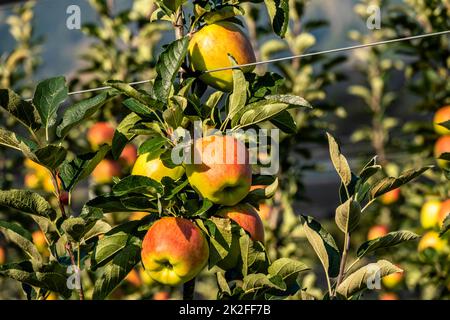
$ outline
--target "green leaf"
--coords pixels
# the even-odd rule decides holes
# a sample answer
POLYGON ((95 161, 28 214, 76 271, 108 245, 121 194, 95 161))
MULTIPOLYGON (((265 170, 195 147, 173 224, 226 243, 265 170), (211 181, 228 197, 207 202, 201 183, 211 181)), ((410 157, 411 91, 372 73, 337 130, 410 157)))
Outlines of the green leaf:
POLYGON ((266 254, 264 246, 260 242, 256 242, 252 241, 249 235, 242 229, 240 229, 239 247, 240 247, 242 265, 241 267, 241 271, 244 276, 248 274, 257 272, 266 271, 268 266, 268 258, 266 254))
POLYGON ((329 145, 329 149, 330 157, 335 168, 337 172, 343 183, 347 186, 350 184, 352 175, 351 176, 351 171, 346 158, 342 155, 339 146, 333 136, 328 133, 327 134, 329 145))
POLYGON ((0 220, 0 230, 5 236, 8 240, 14 243, 19 247, 32 259, 38 263, 42 263, 42 258, 39 252, 36 247, 31 240, 31 236, 29 232, 20 226, 20 225, 0 220))
POLYGON ((186 108, 188 104, 187 98, 178 95, 170 97, 169 102, 168 108, 163 112, 163 119, 171 128, 175 129, 181 126, 184 118, 184 114, 183 112, 186 108))
POLYGON ((340 254, 336 244, 333 238, 316 220, 309 216, 302 216, 303 222, 303 226, 305 233, 306 237, 316 253, 324 269, 327 276, 332 277, 336 277, 339 272, 340 258, 340 254))
POLYGON ((351 199, 349 199, 342 204, 336 209, 335 220, 337 225, 342 232, 347 233, 352 232, 358 225, 360 220, 361 214, 361 208, 358 202, 351 199))
POLYGON ((67 108, 63 115, 62 122, 58 126, 56 131, 57 135, 61 138, 65 137, 70 131, 73 128, 77 126, 85 121, 95 114, 100 108, 102 106, 118 95, 118 91, 114 90, 107 90, 94 97, 83 100, 76 103, 67 108))
POLYGON ((250 293, 255 292, 262 289, 275 289, 284 291, 287 287, 278 285, 271 281, 267 275, 260 273, 256 273, 258 274, 250 274, 244 277, 242 287, 246 294, 250 293))
POLYGON ((59 175, 62 181, 63 187, 66 191, 72 190, 78 182, 88 177, 92 172, 98 164, 103 159, 110 149, 110 146, 106 145, 102 145, 99 150, 95 152, 77 156, 74 160, 70 161, 64 161, 60 168, 59 175))
POLYGON ((102 275, 101 278, 96 281, 94 289, 93 298, 95 300, 101 300, 106 298, 121 282, 133 268, 140 260, 140 256, 141 250, 138 246, 132 244, 125 247, 120 253, 116 255, 112 261, 112 263, 106 266, 102 275))
POLYGON ((111 230, 111 226, 107 223, 101 220, 98 220, 92 228, 84 234, 83 239, 85 241, 87 241, 91 239, 100 235, 102 235, 110 231, 111 230))
POLYGON ((56 217, 56 212, 46 200, 40 195, 38 193, 27 190, 16 190, 0 190, 0 205, 15 209, 20 211, 24 213, 28 213, 33 215, 40 216, 54 220, 56 217))
POLYGON ((87 230, 86 222, 83 218, 79 217, 70 217, 63 222, 61 226, 62 230, 68 235, 69 240, 76 241, 74 242, 78 242, 80 241, 87 230))
POLYGON ((155 212, 155 199, 147 196, 125 196, 121 197, 113 196, 99 196, 89 201, 87 205, 92 207, 101 209, 104 213, 117 212, 144 211, 155 212))
POLYGON ((60 146, 52 145, 48 145, 35 151, 36 158, 40 164, 46 167, 50 170, 53 170, 58 168, 60 164, 64 161, 67 155, 67 151, 64 147, 60 146))
POLYGON ((213 24, 219 21, 225 20, 239 15, 243 15, 244 13, 243 9, 237 6, 230 5, 226 5, 214 11, 213 11, 205 13, 203 16, 204 21, 208 24, 213 24))
POLYGON ((51 126, 55 123, 58 109, 61 103, 67 98, 68 94, 68 89, 64 77, 56 77, 54 78, 46 79, 38 84, 35 91, 33 99, 33 103, 36 107, 41 119, 41 121, 44 127, 47 128, 51 126))
POLYGON ((106 84, 132 98, 143 104, 149 108, 147 109, 152 109, 159 110, 163 108, 163 104, 153 98, 145 92, 139 91, 127 83, 121 81, 115 80, 111 80, 106 82, 106 84))
POLYGON ((242 115, 240 115, 239 127, 244 127, 253 125, 270 119, 288 108, 289 104, 273 102, 269 100, 262 100, 246 106, 242 115))
POLYGON ((265 99, 271 101, 276 102, 280 102, 288 104, 291 106, 299 107, 312 108, 311 104, 306 100, 303 98, 299 96, 287 94, 277 94, 273 95, 269 95, 265 96, 265 99))
POLYGON ((22 261, 24 262, 0 265, 0 275, 6 276, 20 282, 24 283, 50 291, 52 291, 60 294, 65 298, 69 298, 73 292, 67 287, 67 277, 64 269, 57 265, 52 265, 43 270, 34 271, 32 264, 28 261, 22 261))
POLYGON ((450 120, 448 120, 441 123, 438 123, 438 125, 443 127, 449 130, 450 130, 450 120))
POLYGON ((365 242, 358 248, 357 252, 357 256, 360 258, 364 256, 381 248, 385 248, 395 246, 399 244, 404 242, 418 239, 419 235, 409 231, 396 231, 388 233, 384 236, 371 240, 365 242))
POLYGON ((264 0, 274 32, 278 35, 283 38, 287 30, 289 23, 289 0, 264 0))
POLYGON ((148 193, 155 194, 157 193, 162 194, 163 192, 163 188, 161 184, 154 180, 150 178, 145 176, 135 175, 130 175, 121 180, 120 182, 113 186, 112 191, 115 196, 121 196, 130 193, 139 193, 144 194, 148 193))
MULTIPOLYGON (((228 112, 228 119, 232 119, 232 127, 239 122, 239 118, 236 118, 236 114, 237 116, 245 106, 247 99, 247 94, 248 84, 245 79, 244 74, 241 69, 232 69, 233 79, 233 90, 229 97, 228 112)), ((229 56, 230 62, 231 60, 232 65, 237 65, 236 61, 233 57, 229 56)))
POLYGON ((161 54, 156 65, 157 76, 154 85, 154 92, 157 99, 162 102, 166 102, 169 96, 171 88, 187 53, 189 38, 186 36, 171 43, 161 54))
POLYGON ((0 89, 0 106, 8 112, 13 116, 20 122, 25 126, 30 128, 34 131, 38 130, 41 126, 41 123, 39 115, 35 107, 30 103, 21 99, 16 93, 9 89, 0 89))
POLYGON ((231 296, 231 290, 228 284, 223 272, 216 272, 217 283, 220 290, 220 291, 225 293, 231 296))
POLYGON ((442 237, 450 228, 450 213, 448 214, 447 214, 443 222, 443 224, 440 231, 440 237, 442 237))
POLYGON ((450 152, 445 152, 441 154, 440 154, 438 158, 438 159, 443 160, 450 161, 450 152))
POLYGON ((367 288, 368 283, 372 284, 376 279, 376 277, 382 278, 382 277, 398 272, 402 272, 402 270, 394 265, 388 261, 384 260, 380 260, 375 263, 372 263, 362 267, 346 277, 344 281, 338 286, 336 292, 344 297, 348 298, 362 290, 367 288))
POLYGON ((144 104, 133 98, 126 99, 128 100, 123 101, 123 103, 127 108, 141 117, 151 117, 153 114, 150 108, 149 108, 144 104))
POLYGON ((284 132, 288 134, 295 134, 297 131, 297 127, 295 122, 290 113, 286 110, 281 112, 270 120, 271 123, 284 132))
POLYGON ((227 219, 216 217, 211 217, 203 223, 201 219, 195 219, 201 229, 210 236, 210 247, 209 266, 210 268, 228 256, 233 238, 233 231, 231 221, 227 219))
POLYGON ((167 141, 164 137, 160 136, 156 136, 154 137, 149 139, 144 142, 139 146, 138 150, 138 154, 141 155, 147 153, 149 153, 153 157, 154 153, 159 152, 164 145, 165 145, 167 141))
POLYGON ((306 265, 298 261, 288 258, 281 258, 276 260, 269 266, 268 270, 269 274, 274 276, 279 275, 287 284, 296 280, 298 274, 305 271, 310 270, 306 265))
POLYGON ((22 152, 26 157, 31 159, 36 160, 36 157, 31 150, 37 147, 37 146, 34 142, 28 141, 24 138, 20 137, 13 132, 0 128, 0 145, 3 145, 7 147, 15 149, 22 152))
POLYGON ((411 181, 416 178, 429 169, 434 166, 427 166, 421 168, 417 170, 413 169, 407 171, 403 173, 397 178, 391 177, 387 177, 383 179, 374 185, 371 190, 370 193, 372 199, 376 198, 407 183, 411 181))
POLYGON ((142 120, 140 116, 134 113, 131 113, 125 117, 117 127, 114 134, 113 138, 111 151, 113 156, 115 160, 119 159, 125 145, 133 138, 134 138, 135 134, 130 132, 130 129, 134 127, 138 122, 142 120))

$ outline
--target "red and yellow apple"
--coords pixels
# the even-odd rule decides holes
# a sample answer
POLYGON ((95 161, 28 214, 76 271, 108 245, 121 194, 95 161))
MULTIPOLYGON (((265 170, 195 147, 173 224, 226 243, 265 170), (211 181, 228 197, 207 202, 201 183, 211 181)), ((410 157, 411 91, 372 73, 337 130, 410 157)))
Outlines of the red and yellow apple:
POLYGON ((379 295, 379 300, 399 300, 399 298, 397 294, 393 293, 383 293, 379 295))
POLYGON ((427 229, 435 227, 438 223, 439 212, 441 207, 441 202, 438 200, 429 200, 424 203, 424 204, 421 209, 420 214, 420 220, 421 224, 424 229, 427 229))
POLYGON ((272 206, 265 202, 264 202, 259 205, 259 210, 258 212, 260 217, 263 221, 267 221, 270 219, 272 211, 272 206))
POLYGON ((169 300, 170 298, 170 294, 168 292, 164 291, 158 291, 160 292, 156 292, 153 297, 153 300, 169 300))
POLYGON ((449 216, 450 212, 450 199, 447 199, 441 203, 440 209, 438 215, 438 223, 441 228, 442 226, 444 221, 448 214, 449 216))
POLYGON ((438 236, 440 234, 434 231, 429 231, 423 235, 418 245, 418 251, 421 252, 428 248, 432 248, 438 252, 442 252, 446 245, 446 241, 438 236))
MULTIPOLYGON (((256 61, 255 55, 250 41, 243 31, 237 24, 227 21, 221 21, 210 25, 206 25, 194 34, 190 40, 188 51, 189 59, 191 67, 194 71, 204 71, 233 66, 227 54, 229 54, 234 57, 238 64, 245 64, 252 63, 256 61)), ((232 70, 225 70, 208 73, 204 73, 200 75, 200 79, 209 85, 219 90, 226 91, 231 91, 233 88, 233 79, 232 70)), ((255 66, 242 67, 243 72, 251 72, 255 66)))
POLYGON ((400 197, 400 188, 396 188, 384 194, 380 197, 380 201, 385 205, 390 205, 398 201, 400 197))
MULTIPOLYGON (((24 183, 25 187, 32 189, 42 189, 48 192, 54 192, 55 190, 52 177, 50 171, 46 168, 35 162, 27 158, 24 163, 27 169, 27 173, 25 174, 24 183)), ((62 184, 58 181, 60 186, 62 184)))
POLYGON ((443 153, 450 153, 450 135, 445 135, 447 136, 442 136, 435 142, 434 149, 434 155, 437 160, 437 164, 442 168, 450 168, 450 161, 448 161, 443 159, 439 159, 443 153))
POLYGON ((440 135, 450 135, 450 130, 439 124, 450 120, 450 104, 449 106, 445 106, 436 111, 435 116, 434 114, 433 122, 434 128, 436 133, 440 135))
POLYGON ((112 182, 113 177, 116 176, 120 176, 121 174, 121 169, 119 164, 115 161, 107 159, 102 159, 98 164, 91 174, 93 181, 98 184, 103 184, 112 182))
POLYGON ((87 135, 87 139, 90 145, 93 150, 97 150, 103 144, 107 144, 111 146, 115 130, 111 124, 107 122, 97 122, 88 130, 87 135))
POLYGON ((385 287, 389 289, 393 289, 394 288, 401 283, 404 277, 404 273, 402 272, 398 272, 385 276, 382 278, 382 282, 385 287))
POLYGON ((209 253, 209 248, 205 237, 200 229, 191 221, 183 218, 175 217, 163 217, 152 225, 145 236, 143 242, 141 255, 143 264, 146 271, 152 279, 162 284, 176 286, 184 283, 192 279, 201 271, 208 261, 209 253))
POLYGON ((35 231, 31 234, 33 242, 40 253, 43 253, 47 251, 47 242, 46 238, 44 234, 41 230, 36 230, 38 231, 35 231))
POLYGON ((174 180, 177 180, 183 176, 185 170, 181 165, 174 168, 170 168, 166 166, 160 158, 160 153, 151 154, 146 153, 139 156, 136 161, 133 167, 131 175, 139 175, 148 177, 156 181, 161 182, 163 177, 168 177, 174 180))
POLYGON ((0 247, 0 265, 5 263, 6 259, 6 255, 5 250, 3 247, 0 247))
POLYGON ((131 167, 136 162, 137 158, 137 147, 132 144, 127 144, 124 148, 119 158, 119 161, 126 165, 127 167, 131 167))
POLYGON ((369 241, 377 238, 385 236, 389 231, 388 227, 385 225, 375 225, 370 228, 367 235, 367 240, 369 240, 369 241))
POLYGON ((186 164, 186 173, 190 184, 197 193, 217 204, 229 206, 235 205, 245 198, 250 190, 252 179, 252 169, 249 163, 249 156, 248 151, 244 144, 231 136, 209 136, 195 140, 193 148, 193 158, 190 164, 186 164))

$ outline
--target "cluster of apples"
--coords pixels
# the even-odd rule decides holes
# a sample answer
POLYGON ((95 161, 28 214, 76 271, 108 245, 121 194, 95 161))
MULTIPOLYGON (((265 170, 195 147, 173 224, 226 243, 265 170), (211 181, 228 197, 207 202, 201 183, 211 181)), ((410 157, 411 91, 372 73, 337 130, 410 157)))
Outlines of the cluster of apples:
POLYGON ((439 124, 441 124, 450 121, 450 104, 449 106, 445 106, 436 111, 433 121, 434 128, 435 132, 440 136, 436 141, 434 147, 434 156, 436 157, 438 165, 442 168, 450 169, 450 161, 438 158, 444 153, 450 153, 450 130, 439 124))
MULTIPOLYGON (((231 136, 212 135, 196 140, 193 144, 191 153, 199 156, 197 162, 171 169, 165 167, 161 159, 152 157, 146 159, 147 155, 140 155, 131 173, 143 175, 159 181, 163 176, 167 176, 175 180, 186 174, 189 184, 202 198, 206 198, 216 204, 221 206, 215 215, 219 217, 231 219, 249 233, 252 240, 264 242, 264 228, 263 223, 258 213, 252 206, 241 202, 250 191, 252 182, 252 168, 249 162, 249 154, 244 143, 231 136), (239 159, 240 154, 245 154, 245 162, 239 159), (145 157, 145 162, 139 158, 145 157)), ((182 217, 163 217, 153 224, 149 229, 144 239, 142 247, 142 260, 146 271, 152 279, 160 283, 174 286, 187 282, 197 275, 207 263, 209 255, 209 247, 205 237, 200 229, 191 221, 182 217)), ((232 241, 230 252, 218 265, 226 270, 236 265, 239 253, 238 239, 232 241)))
MULTIPOLYGON (((114 176, 120 177, 124 171, 128 170, 134 163, 137 157, 137 148, 132 144, 127 144, 124 148, 120 156, 118 161, 104 158, 96 167, 91 175, 92 178, 95 183, 100 184, 111 183, 114 176)), ((98 122, 89 128, 87 135, 87 139, 93 151, 98 150, 101 145, 106 144, 111 145, 114 136, 115 130, 114 126, 108 122, 98 122)))

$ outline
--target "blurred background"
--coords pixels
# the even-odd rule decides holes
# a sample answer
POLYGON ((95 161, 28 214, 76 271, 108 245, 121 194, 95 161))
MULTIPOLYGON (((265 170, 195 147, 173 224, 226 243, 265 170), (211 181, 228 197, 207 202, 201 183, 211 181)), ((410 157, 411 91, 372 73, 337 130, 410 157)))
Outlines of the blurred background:
MULTIPOLYGON (((357 172, 373 156, 378 155, 378 162, 385 166, 387 175, 395 176, 410 168, 437 163, 432 150, 438 137, 433 128, 433 115, 439 108, 450 104, 449 68, 450 64, 450 37, 446 35, 430 38, 289 61, 257 67, 256 72, 269 71, 279 73, 286 81, 281 90, 304 96, 315 108, 311 111, 295 111, 298 133, 283 139, 281 146, 282 167, 280 172, 281 190, 268 206, 283 217, 267 220, 267 227, 271 236, 269 243, 273 256, 293 256, 315 264, 314 258, 297 228, 295 214, 302 213, 332 222, 339 199, 339 180, 329 160, 325 131, 331 131, 337 138, 352 167, 357 172)), ((100 87, 108 79, 136 81, 154 78, 154 66, 163 46, 174 38, 171 23, 151 19, 155 6, 152 0, 40 0, 36 1, 0 1, 0 87, 11 87, 25 98, 32 97, 34 85, 40 80, 62 74, 70 82, 70 91, 100 87), (80 7, 82 27, 79 31, 66 28, 67 9, 72 3, 80 7)), ((245 24, 259 60, 336 48, 450 29, 450 4, 448 0, 290 0, 290 25, 285 39, 276 38, 270 28, 265 9, 257 4, 243 3, 246 13, 241 19, 245 24), (381 28, 372 30, 367 27, 371 4, 380 7, 381 28)), ((437 167, 413 185, 404 187, 394 201, 378 202, 364 218, 365 223, 353 241, 365 241, 371 225, 386 226, 388 230, 409 229, 421 234, 432 232, 420 224, 420 211, 426 201, 433 199, 444 201, 450 197, 450 187, 441 169, 437 167)), ((449 299, 448 256, 420 256, 416 249, 417 244, 411 244, 395 255, 394 261, 409 270, 399 283, 375 293, 368 293, 368 298, 378 298, 387 292, 399 298, 449 299)), ((0 146, 0 189, 25 187, 45 190, 45 182, 38 181, 19 153, 13 154, 0 146)), ((87 130, 96 122, 103 121, 114 127, 128 113, 117 100, 111 102, 78 132, 70 135, 70 146, 75 151, 91 149, 85 138, 87 130)), ((75 191, 72 201, 74 208, 80 208, 87 199, 106 190, 91 180, 75 191)), ((323 280, 311 274, 303 280, 312 289, 311 294, 319 296, 323 289, 323 280)), ((8 291, 2 284, 0 298, 18 297, 13 285, 8 291)), ((210 279, 198 286, 199 295, 208 298, 210 279)), ((131 289, 129 283, 122 293, 124 297, 143 297, 131 289)), ((0 112, 0 125, 14 127, 15 123, 0 112)), ((94 95, 89 93, 71 96, 73 102, 94 95)), ((127 174, 130 168, 122 164, 121 174, 127 174)))

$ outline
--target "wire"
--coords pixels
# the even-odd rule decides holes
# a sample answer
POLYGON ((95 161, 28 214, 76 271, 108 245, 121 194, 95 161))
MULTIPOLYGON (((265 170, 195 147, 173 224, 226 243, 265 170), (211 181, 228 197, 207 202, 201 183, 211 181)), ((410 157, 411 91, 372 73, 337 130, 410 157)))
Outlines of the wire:
MULTIPOLYGON (((228 70, 245 67, 251 66, 255 66, 264 64, 268 64, 276 62, 308 57, 325 54, 334 53, 353 50, 364 48, 377 46, 391 43, 407 41, 442 35, 450 33, 450 29, 445 31, 443 31, 412 36, 381 41, 365 44, 345 47, 314 52, 303 54, 284 57, 251 63, 243 64, 209 70, 203 71, 203 73, 209 73, 228 70)), ((75 95, 83 93, 96 92, 110 89, 113 88, 109 86, 101 87, 70 92, 69 91, 68 95, 75 95)), ((132 86, 148 83, 152 80, 143 80, 129 83, 127 84, 132 86)), ((33 99, 28 99, 25 101, 30 101, 33 99)))

